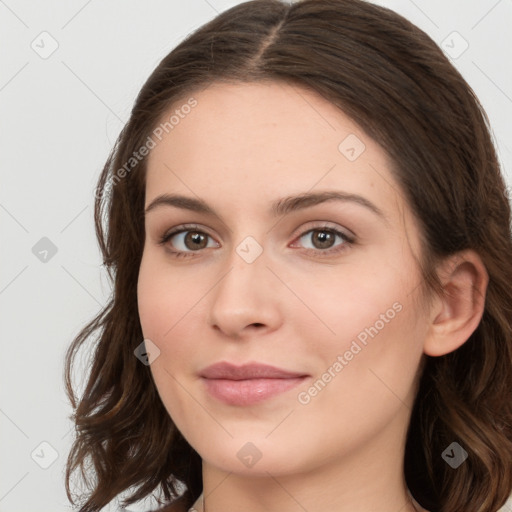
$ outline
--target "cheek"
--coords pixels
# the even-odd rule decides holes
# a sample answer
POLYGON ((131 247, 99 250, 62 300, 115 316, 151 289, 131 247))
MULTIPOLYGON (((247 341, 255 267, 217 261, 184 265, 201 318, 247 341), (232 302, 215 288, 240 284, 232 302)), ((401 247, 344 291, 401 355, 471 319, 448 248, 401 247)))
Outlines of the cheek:
MULTIPOLYGON (((215 275, 210 279, 206 273, 181 269, 178 267, 172 268, 167 261, 158 254, 150 251, 142 258, 138 282, 138 310, 144 338, 148 338, 159 347, 160 357, 151 364, 157 386, 162 379, 169 382, 170 374, 179 376, 187 373, 187 378, 201 366, 200 357, 208 343, 206 325, 208 301, 207 296, 215 282, 215 275)), ((167 382, 166 386, 177 384, 167 382)))
MULTIPOLYGON (((339 272, 322 275, 318 273, 311 278, 294 280, 299 284, 294 290, 297 296, 301 298, 316 318, 310 329, 316 330, 316 338, 320 333, 324 341, 320 346, 338 351, 348 347, 353 339, 358 339, 362 342, 390 329, 400 316, 409 290, 399 285, 401 276, 386 269, 377 271, 367 268, 349 272, 341 266, 339 272)), ((305 312, 301 315, 297 315, 296 321, 305 323, 305 312)))
POLYGON ((190 310, 204 286, 200 285, 199 279, 186 272, 182 272, 178 269, 171 269, 162 256, 150 250, 144 253, 140 266, 137 290, 138 306, 139 314, 144 336, 160 339, 167 336, 172 330, 174 325, 190 310))
MULTIPOLYGON (((318 405, 329 407, 329 403, 339 403, 340 399, 352 404, 365 403, 370 395, 385 398, 387 394, 393 399, 393 392, 404 398, 409 392, 422 352, 422 343, 425 336, 425 328, 414 300, 420 289, 411 287, 415 281, 421 281, 411 262, 402 260, 397 266, 373 264, 356 272, 348 272, 341 266, 338 278, 333 278, 332 268, 330 279, 324 278, 317 273, 314 280, 302 281, 301 286, 296 288, 297 295, 302 296, 320 321, 301 331, 303 339, 318 339, 320 332, 322 341, 314 345, 314 351, 311 355, 316 362, 317 376, 329 382, 330 391, 317 401, 318 405)), ((305 321, 298 315, 295 319, 304 327, 305 321)), ((389 255, 381 255, 384 261, 399 261, 388 259, 389 255)), ((318 389, 323 389, 321 382, 318 389)))
POLYGON ((183 368, 183 361, 191 361, 194 348, 185 334, 190 312, 197 300, 189 279, 185 284, 176 272, 169 272, 169 267, 159 263, 157 258, 146 255, 142 259, 137 287, 139 315, 144 338, 149 339, 159 348, 160 354, 151 364, 150 368, 153 379, 164 406, 179 430, 186 429, 187 422, 183 419, 190 417, 190 399, 179 384, 183 380, 179 370, 183 368))
POLYGON ((414 305, 406 295, 402 296, 395 290, 396 301, 389 306, 387 299, 382 301, 383 307, 374 302, 371 310, 366 310, 366 319, 355 307, 354 314, 360 316, 356 319, 350 317, 351 308, 346 310, 336 327, 338 335, 332 342, 319 344, 315 352, 321 351, 321 361, 317 366, 317 372, 308 387, 301 388, 297 400, 300 405, 295 419, 307 423, 312 430, 319 432, 334 446, 343 446, 370 438, 386 426, 412 409, 414 397, 414 381, 421 356, 421 324, 416 321, 414 305), (379 317, 381 310, 387 322, 379 317))

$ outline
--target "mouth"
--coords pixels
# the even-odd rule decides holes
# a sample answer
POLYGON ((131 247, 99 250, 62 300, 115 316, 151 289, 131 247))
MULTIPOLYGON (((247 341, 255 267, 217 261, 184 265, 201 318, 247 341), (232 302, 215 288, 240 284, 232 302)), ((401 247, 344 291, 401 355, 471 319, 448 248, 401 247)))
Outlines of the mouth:
POLYGON ((275 367, 258 363, 252 363, 241 366, 236 366, 225 362, 221 362, 208 367, 199 373, 209 394, 215 398, 229 405, 244 406, 255 404, 269 399, 275 396, 290 390, 304 381, 309 375, 290 371, 275 367))

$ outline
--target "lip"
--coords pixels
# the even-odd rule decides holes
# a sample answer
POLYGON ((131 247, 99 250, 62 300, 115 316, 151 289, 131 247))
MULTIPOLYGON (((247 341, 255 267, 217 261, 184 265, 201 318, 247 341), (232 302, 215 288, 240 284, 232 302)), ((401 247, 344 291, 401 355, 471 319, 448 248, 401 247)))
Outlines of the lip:
POLYGON ((285 370, 277 367, 259 363, 250 363, 240 366, 225 362, 221 362, 210 366, 201 371, 200 375, 209 393, 217 399, 230 405, 250 405, 260 402, 287 391, 299 385, 308 375, 302 373, 285 370))

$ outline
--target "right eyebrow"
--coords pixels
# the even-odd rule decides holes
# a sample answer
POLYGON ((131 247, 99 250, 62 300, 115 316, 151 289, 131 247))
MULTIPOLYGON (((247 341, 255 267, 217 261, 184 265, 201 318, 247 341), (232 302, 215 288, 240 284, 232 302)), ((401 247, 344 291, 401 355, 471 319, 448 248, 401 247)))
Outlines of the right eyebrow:
POLYGON ((219 217, 217 213, 209 206, 203 200, 176 194, 163 194, 156 197, 145 209, 145 214, 157 207, 166 205, 189 210, 213 216, 219 217))

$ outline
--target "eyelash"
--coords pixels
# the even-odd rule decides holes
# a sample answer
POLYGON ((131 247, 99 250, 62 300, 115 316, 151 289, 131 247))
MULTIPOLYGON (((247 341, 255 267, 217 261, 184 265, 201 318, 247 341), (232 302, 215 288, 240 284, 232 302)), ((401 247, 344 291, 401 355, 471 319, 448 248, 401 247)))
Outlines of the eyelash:
MULTIPOLYGON (((320 249, 305 249, 308 253, 312 251, 318 255, 325 256, 331 256, 342 252, 346 250, 355 243, 355 238, 352 237, 332 227, 326 226, 319 226, 307 230, 300 234, 296 239, 299 240, 306 235, 318 231, 322 231, 331 233, 342 238, 344 243, 334 248, 324 250, 320 249)), ((199 227, 201 226, 193 225, 182 225, 164 234, 159 241, 159 245, 164 245, 175 235, 186 232, 195 232, 206 235, 207 237, 214 238, 199 227)), ((194 257, 196 252, 197 253, 201 252, 201 250, 193 251, 180 251, 168 249, 172 257, 194 257)))

